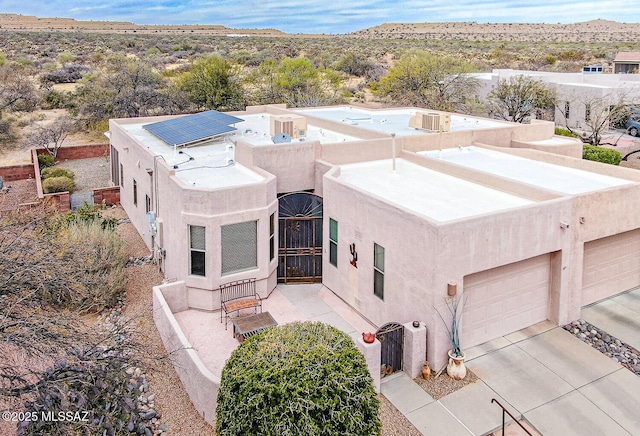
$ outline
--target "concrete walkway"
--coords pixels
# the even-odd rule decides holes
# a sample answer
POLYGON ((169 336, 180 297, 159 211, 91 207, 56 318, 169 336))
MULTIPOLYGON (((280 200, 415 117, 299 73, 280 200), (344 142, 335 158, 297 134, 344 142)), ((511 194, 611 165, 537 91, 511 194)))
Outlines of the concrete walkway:
MULTIPOLYGON (((640 435, 640 378, 560 327, 545 322, 468 350, 467 366, 481 379, 445 397, 435 401, 404 374, 384 379, 380 390, 407 418, 424 435, 485 435, 501 428, 502 410, 490 400, 495 397, 517 418, 523 418, 544 436, 627 435, 640 435)), ((621 295, 583 310, 583 317, 589 322, 635 347, 640 349, 640 289, 621 295)))
MULTIPOLYGON (((382 379, 381 392, 424 435, 453 436, 486 435, 501 428, 502 410, 490 401, 495 397, 517 418, 524 418, 541 434, 547 436, 640 435, 640 378, 628 370, 561 328, 547 321, 467 350, 467 366, 481 379, 436 401, 403 372, 382 379)), ((329 290, 319 285, 280 285, 264 303, 264 311, 269 311, 279 323, 301 320, 322 321, 338 328, 355 338, 375 328, 329 290)), ((207 367, 215 374, 220 374, 224 363, 238 343, 220 321, 220 314, 193 310, 175 314, 183 330, 207 367), (215 351, 211 346, 212 337, 216 338, 215 351)), ((640 289, 613 298, 583 310, 583 317, 589 322, 640 350, 640 289)))

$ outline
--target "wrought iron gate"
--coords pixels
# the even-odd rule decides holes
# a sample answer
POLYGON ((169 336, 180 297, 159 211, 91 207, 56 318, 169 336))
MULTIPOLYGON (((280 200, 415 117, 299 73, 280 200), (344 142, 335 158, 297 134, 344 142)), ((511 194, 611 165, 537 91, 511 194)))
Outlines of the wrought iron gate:
POLYGON ((381 374, 383 377, 402 370, 403 352, 404 326, 400 324, 391 322, 384 325, 376 331, 376 337, 381 343, 381 374))
POLYGON ((320 282, 322 278, 322 198, 310 193, 301 192, 283 195, 279 199, 279 250, 278 281, 283 283, 320 282))

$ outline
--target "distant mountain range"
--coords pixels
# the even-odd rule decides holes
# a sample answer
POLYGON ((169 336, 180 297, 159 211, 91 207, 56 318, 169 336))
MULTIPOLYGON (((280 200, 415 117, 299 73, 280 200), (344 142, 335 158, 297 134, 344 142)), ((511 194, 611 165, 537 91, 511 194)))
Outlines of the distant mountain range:
MULTIPOLYGON (((622 23, 604 20, 594 20, 586 22, 566 24, 447 22, 443 23, 388 23, 357 31, 350 34, 341 36, 372 39, 390 38, 395 39, 490 41, 525 41, 592 42, 640 42, 640 23, 622 23)), ((219 25, 140 25, 128 22, 94 21, 81 21, 68 18, 39 18, 34 16, 0 13, 0 30, 19 31, 74 32, 160 34, 204 34, 216 36, 311 37, 333 37, 326 35, 288 34, 276 29, 234 29, 219 25)))

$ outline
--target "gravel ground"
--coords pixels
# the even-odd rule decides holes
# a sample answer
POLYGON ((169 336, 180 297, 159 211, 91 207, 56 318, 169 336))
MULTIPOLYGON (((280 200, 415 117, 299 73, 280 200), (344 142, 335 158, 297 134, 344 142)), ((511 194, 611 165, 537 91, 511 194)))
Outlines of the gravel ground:
POLYGON ((478 377, 471 371, 467 367, 467 376, 462 380, 455 380, 448 376, 445 369, 438 377, 435 377, 436 374, 432 371, 432 375, 429 380, 426 380, 421 376, 413 380, 420 386, 433 398, 437 400, 460 389, 469 384, 477 381, 478 377))
POLYGON ((35 179, 27 179, 17 181, 5 182, 4 189, 0 190, 0 212, 3 211, 16 209, 18 205, 37 201, 37 192, 35 179))
POLYGON ((57 163, 57 167, 68 169, 74 172, 75 189, 73 193, 87 193, 92 192, 92 189, 106 187, 110 185, 110 169, 108 156, 82 159, 67 160, 57 163))

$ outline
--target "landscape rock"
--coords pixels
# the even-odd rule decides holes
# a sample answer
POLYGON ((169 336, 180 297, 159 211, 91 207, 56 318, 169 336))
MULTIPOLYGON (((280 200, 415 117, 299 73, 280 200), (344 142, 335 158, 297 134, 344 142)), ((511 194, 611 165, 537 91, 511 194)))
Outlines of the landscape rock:
POLYGON ((580 319, 567 324, 563 328, 581 340, 587 343, 608 357, 640 376, 640 364, 638 364, 638 351, 602 330, 588 323, 584 320, 580 319))

